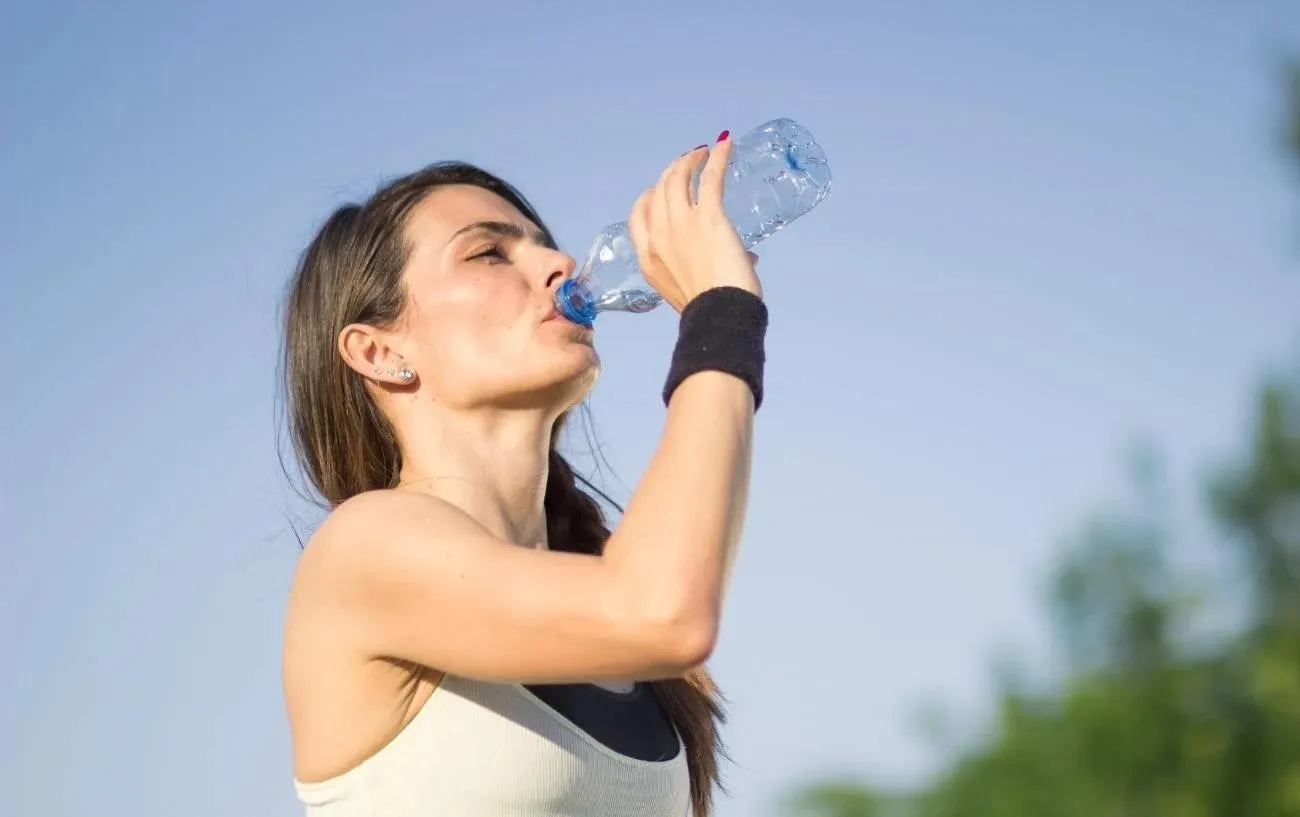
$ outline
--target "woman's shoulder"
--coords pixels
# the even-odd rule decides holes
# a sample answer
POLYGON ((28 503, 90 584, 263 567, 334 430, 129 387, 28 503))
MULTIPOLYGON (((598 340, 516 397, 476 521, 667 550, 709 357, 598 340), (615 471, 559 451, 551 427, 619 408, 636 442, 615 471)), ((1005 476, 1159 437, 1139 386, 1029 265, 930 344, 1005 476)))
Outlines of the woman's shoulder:
POLYGON ((446 579, 446 572, 464 559, 446 558, 474 547, 484 537, 474 534, 479 525, 456 506, 436 497, 403 490, 377 490, 354 496, 331 510, 305 544, 295 566, 288 599, 288 625, 291 631, 300 627, 315 628, 321 621, 356 620, 362 613, 389 605, 394 593, 413 584, 435 586, 446 579))
POLYGON ((491 537, 480 524, 456 505, 433 495, 398 489, 387 489, 366 492, 350 498, 332 509, 306 543, 297 567, 295 582, 310 583, 363 580, 368 577, 382 579, 384 575, 409 568, 414 557, 426 563, 430 548, 461 548, 487 542, 491 537))
POLYGON ((307 542, 305 550, 348 547, 350 543, 391 539, 413 528, 426 534, 450 527, 454 530, 466 525, 482 529, 475 520, 454 504, 431 494, 399 489, 381 489, 362 493, 348 499, 333 508, 307 542))
POLYGON ((394 488, 367 491, 353 496, 331 509, 319 530, 323 531, 328 527, 339 527, 359 521, 371 522, 388 517, 400 517, 412 513, 452 513, 465 516, 458 507, 435 495, 417 491, 394 488))

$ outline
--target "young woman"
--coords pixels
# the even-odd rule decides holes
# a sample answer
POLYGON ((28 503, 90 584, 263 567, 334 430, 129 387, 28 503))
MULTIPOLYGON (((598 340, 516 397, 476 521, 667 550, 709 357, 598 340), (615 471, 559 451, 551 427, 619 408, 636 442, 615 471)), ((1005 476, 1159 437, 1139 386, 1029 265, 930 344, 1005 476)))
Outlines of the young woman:
POLYGON ((553 445, 565 414, 588 393, 599 367, 590 329, 556 316, 553 293, 574 268, 528 203, 508 184, 468 164, 438 164, 389 183, 364 203, 336 210, 305 252, 287 298, 284 369, 291 428, 301 468, 331 511, 303 550, 288 605, 283 670, 297 790, 308 814, 322 817, 421 817, 437 815, 606 817, 708 815, 719 769, 719 692, 701 666, 714 647, 727 575, 737 547, 746 506, 753 416, 761 396, 765 310, 753 265, 721 207, 730 142, 724 133, 712 150, 702 146, 675 160, 635 204, 629 220, 642 271, 682 318, 666 389, 667 421, 649 468, 612 536, 598 508, 553 445), (698 196, 690 192, 692 173, 703 164, 698 196))

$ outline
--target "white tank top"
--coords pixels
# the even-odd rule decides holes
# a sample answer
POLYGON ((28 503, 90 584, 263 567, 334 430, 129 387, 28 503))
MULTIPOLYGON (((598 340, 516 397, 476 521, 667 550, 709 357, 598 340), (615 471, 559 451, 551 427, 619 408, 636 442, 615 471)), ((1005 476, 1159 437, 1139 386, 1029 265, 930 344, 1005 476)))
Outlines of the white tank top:
POLYGON ((683 817, 689 813, 689 779, 684 749, 666 761, 646 761, 623 755, 603 745, 521 685, 479 682, 447 675, 413 719, 392 741, 354 768, 327 781, 294 784, 309 817, 637 817, 683 817))

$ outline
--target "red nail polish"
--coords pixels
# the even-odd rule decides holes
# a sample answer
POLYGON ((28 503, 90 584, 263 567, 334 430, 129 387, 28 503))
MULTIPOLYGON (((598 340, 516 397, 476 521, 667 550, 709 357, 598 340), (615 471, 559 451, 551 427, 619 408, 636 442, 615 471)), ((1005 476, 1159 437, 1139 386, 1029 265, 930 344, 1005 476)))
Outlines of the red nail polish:
POLYGON ((684 152, 681 156, 685 156, 691 153, 699 150, 703 148, 707 147, 707 144, 702 144, 688 150, 684 152))
POLYGON ((729 138, 730 132, 729 130, 723 130, 718 136, 716 141, 721 142, 729 138))

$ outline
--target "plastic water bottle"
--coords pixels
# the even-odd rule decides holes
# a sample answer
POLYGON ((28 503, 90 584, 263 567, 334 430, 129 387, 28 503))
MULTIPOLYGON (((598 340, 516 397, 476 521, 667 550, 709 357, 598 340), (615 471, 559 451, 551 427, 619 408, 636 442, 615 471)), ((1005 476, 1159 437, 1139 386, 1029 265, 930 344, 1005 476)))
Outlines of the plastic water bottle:
MULTIPOLYGON (((783 117, 764 124, 735 139, 724 182, 724 209, 747 250, 814 208, 829 192, 832 177, 823 151, 808 130, 792 120, 783 117)), ((576 323, 590 325, 599 312, 614 311, 644 313, 660 305, 663 299, 642 276, 626 221, 606 227, 593 242, 586 259, 576 275, 563 283, 556 292, 556 308, 559 314, 576 323)))

